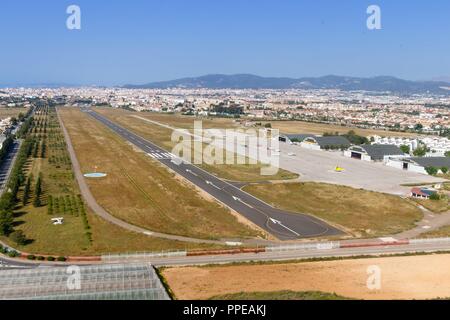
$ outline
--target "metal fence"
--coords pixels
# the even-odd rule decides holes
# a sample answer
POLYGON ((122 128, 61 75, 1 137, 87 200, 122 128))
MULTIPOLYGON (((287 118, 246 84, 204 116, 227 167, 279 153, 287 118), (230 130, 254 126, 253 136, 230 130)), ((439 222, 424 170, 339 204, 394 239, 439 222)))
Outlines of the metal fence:
POLYGON ((288 245, 274 246, 266 247, 266 251, 269 252, 275 252, 292 251, 313 250, 329 250, 336 249, 340 247, 340 242, 325 242, 323 243, 318 243, 302 244, 288 245))
POLYGON ((187 250, 181 250, 179 251, 171 251, 149 252, 140 252, 120 254, 112 254, 102 255, 102 262, 109 263, 137 262, 150 261, 153 259, 158 258, 182 257, 187 256, 187 250))
POLYGON ((411 244, 440 244, 440 243, 444 244, 446 243, 450 243, 450 238, 432 238, 428 239, 413 239, 408 242, 411 244))

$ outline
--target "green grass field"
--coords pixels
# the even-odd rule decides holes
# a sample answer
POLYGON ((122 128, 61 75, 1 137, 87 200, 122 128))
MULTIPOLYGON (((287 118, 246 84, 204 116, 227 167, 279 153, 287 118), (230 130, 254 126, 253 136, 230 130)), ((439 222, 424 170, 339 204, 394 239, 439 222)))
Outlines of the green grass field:
POLYGON ((244 187, 244 190, 277 207, 294 212, 311 214, 324 220, 345 228, 357 236, 367 236, 372 237, 393 234, 415 227, 415 222, 420 220, 423 216, 422 212, 415 206, 408 201, 398 197, 374 192, 354 189, 348 187, 318 183, 290 183, 288 184, 255 184, 244 187))

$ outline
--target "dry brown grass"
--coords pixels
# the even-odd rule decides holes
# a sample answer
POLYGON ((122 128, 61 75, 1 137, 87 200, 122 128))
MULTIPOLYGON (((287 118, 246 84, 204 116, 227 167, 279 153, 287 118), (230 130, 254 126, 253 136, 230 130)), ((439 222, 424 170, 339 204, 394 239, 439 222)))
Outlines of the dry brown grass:
POLYGON ((357 128, 334 125, 315 123, 306 122, 298 121, 273 121, 269 122, 263 122, 263 124, 267 123, 271 123, 274 129, 279 129, 281 133, 288 134, 296 134, 303 133, 308 134, 321 135, 327 132, 339 132, 339 134, 343 134, 348 132, 351 130, 355 131, 357 135, 366 136, 376 135, 383 136, 413 137, 417 136, 417 134, 409 133, 397 132, 393 132, 381 130, 369 129, 361 129, 357 128))
POLYGON ((414 227, 416 222, 422 218, 423 214, 418 208, 407 201, 395 196, 341 186, 318 183, 291 183, 289 184, 257 184, 246 186, 244 190, 277 207, 294 212, 311 214, 325 220, 344 227, 359 236, 378 236, 397 233, 414 227))
POLYGON ((370 300, 375 299, 430 299, 450 297, 450 255, 430 255, 426 256, 395 257, 319 262, 310 262, 281 264, 229 266, 199 267, 185 267, 165 269, 163 273, 175 295, 179 299, 207 299, 212 297, 243 292, 271 292, 287 290, 296 292, 315 291, 334 293, 345 297, 370 300), (366 284, 368 277, 367 270, 369 266, 378 266, 381 270, 381 290, 369 290, 366 284))
MULTIPOLYGON (((16 230, 22 230, 30 241, 27 245, 19 246, 4 237, 1 240, 25 252, 36 254, 65 255, 93 255, 105 253, 118 252, 149 251, 172 250, 190 248, 195 249, 217 247, 212 245, 196 244, 160 239, 128 231, 103 220, 88 210, 88 217, 93 239, 92 244, 88 241, 81 217, 68 213, 56 215, 64 218, 64 225, 54 226, 50 219, 57 216, 48 214, 47 203, 47 196, 51 194, 54 198, 70 194, 76 195, 80 193, 72 173, 70 163, 60 160, 57 165, 49 163, 49 157, 56 157, 61 160, 68 156, 65 146, 61 145, 59 139, 63 139, 59 127, 47 130, 47 153, 45 158, 32 158, 27 162, 26 170, 32 173, 35 178, 41 173, 43 180, 43 206, 36 208, 32 205, 32 198, 26 206, 18 206, 15 215, 16 230)), ((56 115, 52 111, 49 121, 51 125, 57 122, 56 115)), ((43 119, 42 115, 35 114, 35 119, 43 119)), ((19 195, 20 200, 22 196, 22 190, 19 195)))
POLYGON ((444 199, 438 200, 414 200, 418 203, 427 209, 433 212, 434 213, 442 213, 446 212, 450 210, 449 201, 447 197, 442 198, 444 199))
POLYGON ((450 226, 445 226, 435 230, 429 231, 420 235, 419 238, 445 238, 450 237, 450 226))
MULTIPOLYGON (((171 140, 172 130, 153 124, 144 121, 135 117, 137 116, 160 122, 175 127, 185 129, 192 129, 195 118, 176 115, 169 115, 149 113, 138 113, 118 109, 104 108, 99 108, 95 110, 103 115, 108 117, 119 124, 127 128, 167 150, 171 150, 175 145, 171 140)), ((201 164, 202 168, 216 175, 221 178, 233 181, 248 182, 254 182, 270 180, 286 180, 298 178, 298 175, 285 170, 281 169, 274 175, 269 176, 261 175, 261 169, 268 166, 260 163, 256 164, 235 165, 224 165, 214 164, 213 165, 201 164)), ((223 129, 236 126, 230 119, 202 119, 204 128, 218 128, 223 129)), ((226 152, 224 152, 224 159, 226 159, 226 152)), ((243 160, 248 163, 248 159, 243 160)))
POLYGON ((96 170, 109 174, 106 178, 95 180, 88 180, 89 186, 98 203, 115 216, 125 221, 151 230, 160 232, 206 239, 228 237, 254 237, 257 233, 241 223, 225 208, 214 201, 204 199, 194 187, 180 182, 174 175, 156 161, 135 149, 103 125, 77 109, 67 108, 60 111, 66 127, 69 132, 83 172, 92 172, 96 170))
POLYGON ((0 119, 2 119, 10 117, 16 117, 21 113, 26 114, 26 113, 28 110, 28 108, 19 107, 17 108, 10 108, 0 107, 0 119))

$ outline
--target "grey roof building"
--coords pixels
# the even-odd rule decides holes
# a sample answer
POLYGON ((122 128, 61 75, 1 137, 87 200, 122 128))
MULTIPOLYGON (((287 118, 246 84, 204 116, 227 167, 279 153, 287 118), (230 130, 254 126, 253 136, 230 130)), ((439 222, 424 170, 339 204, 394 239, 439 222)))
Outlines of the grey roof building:
POLYGON ((343 147, 347 148, 351 146, 351 145, 350 141, 346 138, 342 136, 325 136, 321 137, 309 137, 305 140, 311 141, 315 141, 320 147, 321 149, 332 148, 338 148, 343 147))
POLYGON ((440 168, 447 167, 445 168, 450 168, 450 158, 448 157, 413 157, 409 159, 409 160, 425 168, 431 167, 440 168))
POLYGON ((363 154, 369 156, 372 161, 380 161, 384 160, 388 156, 401 156, 405 155, 397 146, 393 145, 387 145, 375 144, 373 145, 369 145, 353 146, 348 150, 352 152, 351 156, 354 158, 359 158, 360 160, 363 154))
POLYGON ((288 134, 284 135, 280 135, 280 139, 284 139, 283 138, 286 140, 281 140, 287 142, 288 139, 291 142, 302 142, 307 138, 311 137, 315 137, 315 135, 309 134, 288 134))

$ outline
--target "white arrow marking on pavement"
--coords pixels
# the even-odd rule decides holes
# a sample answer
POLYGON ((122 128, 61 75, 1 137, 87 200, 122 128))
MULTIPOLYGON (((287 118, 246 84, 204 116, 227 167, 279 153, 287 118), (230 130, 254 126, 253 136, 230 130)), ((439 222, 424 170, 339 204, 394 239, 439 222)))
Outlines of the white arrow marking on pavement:
POLYGON ((237 197, 233 196, 233 199, 236 201, 240 202, 245 205, 253 209, 254 208, 250 205, 246 203, 241 199, 237 197))
POLYGON ((187 172, 193 175, 198 177, 198 175, 191 170, 190 169, 186 169, 186 173, 187 172))
POLYGON ((301 235, 284 225, 281 221, 273 219, 274 218, 270 218, 270 221, 275 224, 278 225, 279 225, 284 228, 296 235, 299 236, 301 235))
POLYGON ((206 181, 207 184, 210 185, 219 190, 223 190, 221 188, 215 185, 211 182, 210 181, 206 181))

